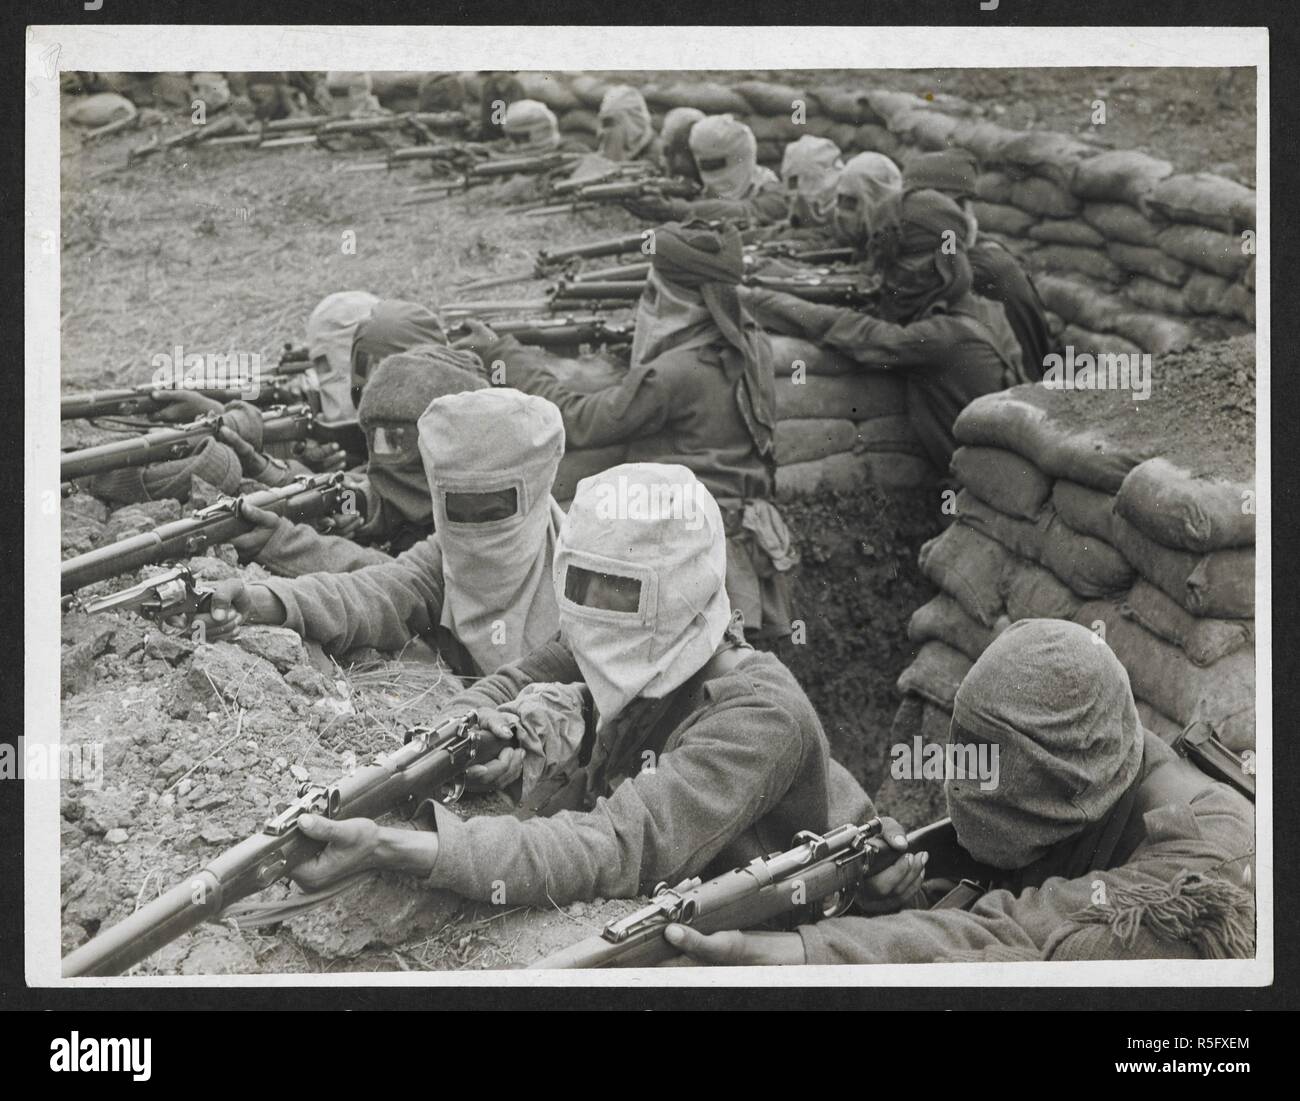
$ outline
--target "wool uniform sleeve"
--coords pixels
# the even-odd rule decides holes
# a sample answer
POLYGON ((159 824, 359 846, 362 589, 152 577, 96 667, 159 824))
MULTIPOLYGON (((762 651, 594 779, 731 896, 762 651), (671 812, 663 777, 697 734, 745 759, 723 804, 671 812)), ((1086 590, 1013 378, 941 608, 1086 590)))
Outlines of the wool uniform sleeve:
POLYGON ((654 434, 665 426, 669 412, 669 401, 652 370, 643 375, 631 373, 624 382, 589 394, 570 391, 542 367, 541 353, 525 348, 511 337, 506 337, 487 353, 487 361, 501 360, 505 364, 507 384, 525 392, 545 398, 557 406, 563 416, 567 449, 602 447, 654 434))
POLYGON ((532 683, 551 683, 570 684, 582 681, 582 675, 570 651, 557 638, 544 644, 516 662, 505 665, 490 675, 480 678, 449 701, 446 709, 448 713, 459 710, 493 709, 516 698, 522 689, 532 683))
MULTIPOLYGON (((852 309, 804 302, 793 296, 773 293, 770 297, 797 319, 806 339, 831 346, 868 366, 899 369, 930 367, 952 360, 955 348, 969 343, 983 345, 962 321, 950 314, 937 313, 905 325, 894 324, 852 309)), ((763 309, 759 302, 756 313, 761 322, 763 309)))
POLYGON ((788 213, 788 198, 780 189, 764 188, 750 198, 742 200, 708 199, 693 200, 685 204, 685 218, 747 222, 750 226, 769 225, 785 219, 788 213))
POLYGON ((1041 888, 1030 888, 1018 894, 1003 890, 989 892, 969 910, 908 911, 873 918, 841 917, 799 927, 809 964, 938 962, 951 959, 1005 958, 1008 950, 1041 958, 1051 939, 1073 923, 1073 915, 1098 907, 1097 917, 1106 917, 1114 900, 1136 888, 1155 889, 1166 887, 1183 871, 1223 875, 1239 883, 1237 867, 1254 849, 1253 814, 1243 799, 1217 785, 1193 801, 1191 812, 1176 816, 1153 812, 1147 816, 1149 841, 1124 866, 1071 880, 1050 877, 1041 888))
POLYGON ((512 903, 560 904, 597 897, 633 897, 649 891, 660 881, 674 883, 701 872, 734 840, 779 802, 796 776, 802 752, 794 718, 780 706, 747 695, 711 710, 686 731, 677 745, 585 813, 563 812, 548 818, 480 817, 461 822, 448 812, 439 812, 440 849, 429 885, 449 888, 471 899, 487 900, 500 883, 512 903))
POLYGON ((435 534, 397 557, 344 574, 316 573, 289 580, 273 580, 262 583, 280 599, 286 610, 285 625, 329 651, 338 654, 362 645, 384 650, 397 650, 418 634, 429 631, 440 620, 444 589, 441 552, 435 534))
POLYGON ((371 565, 391 563, 393 557, 376 548, 362 546, 348 538, 321 534, 307 524, 295 524, 281 517, 269 540, 254 560, 279 576, 293 578, 319 572, 335 574, 352 572, 371 565))

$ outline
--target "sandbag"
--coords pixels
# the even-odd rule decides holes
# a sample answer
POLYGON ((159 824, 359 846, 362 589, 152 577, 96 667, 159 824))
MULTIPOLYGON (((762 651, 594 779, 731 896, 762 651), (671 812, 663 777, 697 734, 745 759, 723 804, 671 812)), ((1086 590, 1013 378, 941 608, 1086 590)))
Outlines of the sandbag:
POLYGON ((1107 328, 1136 345, 1144 352, 1160 354, 1181 349, 1190 345, 1196 336, 1194 330, 1184 323, 1158 315, 1122 309, 1110 318, 1107 328))
POLYGON ((1069 219, 1047 218, 1033 225, 1028 231, 1028 237, 1045 242, 1096 248, 1105 246, 1106 238, 1087 222, 1077 218, 1069 219))
POLYGON ((68 121, 76 125, 86 127, 99 127, 123 119, 134 118, 138 112, 134 103, 125 96, 114 92, 101 92, 81 99, 66 109, 64 116, 68 121))
POLYGON ((861 91, 849 91, 840 89, 819 87, 813 90, 812 95, 820 105, 822 113, 837 122, 856 126, 866 123, 875 123, 879 124, 883 122, 871 108, 867 94, 861 91))
POLYGON ((841 419, 790 419, 777 422, 775 434, 775 461, 782 465, 815 461, 836 454, 852 451, 857 441, 857 430, 853 421, 841 419))
POLYGON ((1070 217, 1082 210, 1082 204, 1079 199, 1059 185, 1041 177, 1036 176, 1014 181, 1011 186, 1011 202, 1022 209, 1038 215, 1057 217, 1070 217))
POLYGON ((791 376, 798 364, 802 364, 805 375, 818 375, 839 376, 855 374, 864 369, 846 355, 830 347, 816 344, 803 338, 773 333, 769 334, 772 347, 775 373, 778 378, 791 376))
POLYGON ((779 166, 783 158, 785 149, 788 143, 783 139, 763 139, 757 141, 756 158, 759 164, 766 166, 779 166))
POLYGON ((1106 254, 1126 271, 1137 273, 1175 287, 1181 287, 1191 272, 1187 264, 1158 248, 1134 245, 1118 242, 1109 242, 1105 247, 1106 254))
POLYGON ((1167 744, 1171 744, 1182 734, 1183 726, 1142 699, 1135 699, 1140 721, 1145 729, 1158 737, 1167 744))
POLYGON ((915 456, 890 453, 844 452, 816 460, 777 466, 775 475, 777 498, 782 500, 829 491, 844 492, 857 492, 870 483, 888 492, 913 491, 933 482, 933 470, 926 461, 915 456))
POLYGON ((757 115, 751 116, 746 120, 750 128, 759 142, 780 142, 783 146, 809 133, 809 129, 806 125, 794 122, 788 110, 786 113, 768 116, 757 115))
POLYGON ((1019 519, 1002 512, 973 495, 969 489, 963 488, 956 497, 957 518, 981 534, 993 539, 1021 558, 1036 562, 1041 561, 1043 537, 1046 527, 1043 515, 1034 520, 1019 519))
POLYGON ((1012 558, 1000 581, 999 590, 1009 619, 1014 623, 1024 619, 1043 618, 1071 619, 1084 602, 1052 573, 1044 567, 1024 559, 1012 558))
POLYGON ((856 127, 852 145, 854 151, 861 152, 866 151, 879 153, 897 161, 902 145, 883 125, 868 123, 856 127))
POLYGON ((1159 183, 1146 198, 1146 206, 1171 222, 1190 223, 1231 234, 1238 228, 1251 228, 1255 226, 1256 195, 1252 189, 1223 177, 1204 172, 1171 176, 1159 183))
POLYGON ((1235 279, 1249 267, 1252 257, 1243 250, 1243 240, 1239 237, 1200 226, 1184 225, 1172 225, 1160 232, 1157 239, 1160 249, 1171 256, 1202 269, 1208 270, 1226 278, 1235 279))
POLYGON ((1127 244, 1154 247, 1159 227, 1136 208, 1125 203, 1090 203, 1085 204, 1082 214, 1084 220, 1109 240, 1127 244))
POLYGON ((582 107, 591 110, 598 110, 606 92, 610 86, 609 82, 586 73, 578 73, 571 76, 569 80, 569 87, 582 107))
POLYGON ((790 119, 795 109, 796 101, 803 101, 806 111, 810 97, 801 89, 786 85, 754 80, 738 82, 732 86, 732 91, 742 97, 747 105, 746 109, 762 116, 784 116, 790 119))
POLYGON ((595 112, 582 108, 573 108, 559 116, 558 124, 562 133, 577 133, 595 136, 599 135, 600 129, 598 116, 595 112))
POLYGON ((961 446, 956 449, 951 460, 951 471, 972 494, 1003 513, 1034 521, 1051 493, 1051 480, 1022 455, 1006 449, 978 446, 961 446))
POLYGON ((1121 604, 1121 612, 1164 640, 1180 648, 1194 664, 1204 667, 1254 642, 1254 622, 1250 620, 1194 617, 1160 589, 1144 580, 1138 580, 1121 604))
POLYGON ((954 523, 938 536, 928 541, 921 547, 918 559, 921 572, 938 587, 956 599, 966 613, 985 627, 992 627, 1004 610, 1000 586, 1003 571, 1011 560, 1010 554, 1002 545, 961 523, 954 523))
POLYGON ((1129 204, 1137 207, 1145 196, 1151 193, 1159 183, 1172 173, 1173 167, 1170 163, 1135 151, 1110 151, 1082 161, 1076 166, 1072 186, 1073 193, 1083 199, 1129 204))
POLYGON ((1076 355, 1086 353, 1095 357, 1103 355, 1124 354, 1142 354, 1142 349, 1137 345, 1116 334, 1095 332, 1078 325, 1071 323, 1062 330, 1059 340, 1063 348, 1072 347, 1076 355))
POLYGON ((1253 748, 1255 737, 1255 665, 1253 648, 1239 650, 1204 668, 1196 666, 1176 647, 1166 643, 1134 621, 1124 617, 1116 601, 1095 601, 1084 605, 1075 615, 1075 621, 1090 628, 1098 622, 1105 624, 1105 639, 1128 672, 1133 692, 1182 725, 1192 722, 1202 704, 1199 717, 1210 724, 1227 747, 1237 752, 1253 748))
POLYGON ((1135 571, 1119 551, 1108 543, 1094 536, 1084 534, 1072 528, 1054 513, 1048 512, 1042 543, 1042 563, 1077 595, 1090 598, 1115 595, 1128 589, 1133 583, 1135 571))
POLYGON ((1113 527, 1115 496, 1065 479, 1058 479, 1053 483, 1051 501, 1053 509, 1069 526, 1079 532, 1099 538, 1114 546, 1113 527))
POLYGON ((889 123, 889 129, 895 135, 925 151, 934 151, 948 147, 950 136, 958 124, 958 120, 940 112, 927 108, 904 111, 893 116, 889 123))
POLYGON ((915 660, 903 671, 897 683, 898 690, 904 694, 913 694, 951 712, 956 692, 972 665, 972 661, 959 651, 939 641, 929 641, 921 647, 915 660))
POLYGON ((1183 295, 1189 310, 1196 314, 1219 315, 1222 301, 1227 294, 1230 286, 1228 280, 1206 271, 1193 271, 1183 289, 1183 295))
POLYGON ((1110 492, 1117 491, 1125 475, 1143 457, 1121 450, 1095 430, 1081 430, 1053 421, 1044 402, 1051 400, 1052 392, 1032 383, 979 397, 969 404, 958 417, 953 428, 958 443, 1006 448, 1031 460, 1043 473, 1055 478, 1069 478, 1082 484, 1110 492))
POLYGON ((864 368, 856 375, 841 377, 820 376, 810 372, 802 383, 791 377, 776 377, 776 411, 778 419, 815 418, 869 419, 877 416, 905 413, 907 405, 905 383, 897 376, 885 371, 864 368))
POLYGON ((891 128, 895 117, 908 111, 930 109, 928 102, 923 98, 911 93, 890 91, 885 89, 873 89, 866 93, 870 107, 877 117, 891 128))
POLYGON ((581 107, 582 102, 563 78, 553 73, 529 71, 521 71, 516 75, 526 98, 540 101, 558 114, 581 107))
POLYGON ((1019 136, 1019 132, 1006 128, 985 120, 962 119, 952 133, 951 138, 953 144, 969 150, 974 153, 981 163, 989 163, 994 161, 1005 146, 1019 136))
POLYGON ((648 104, 667 110, 676 107, 694 107, 709 115, 729 113, 739 117, 747 115, 750 111, 749 103, 740 95, 726 86, 712 82, 678 82, 668 86, 648 85, 641 89, 648 104))
POLYGON ((560 461, 552 488, 552 495, 557 502, 566 503, 572 500, 578 483, 581 479, 598 473, 625 462, 628 445, 622 443, 604 447, 567 450, 560 461))
POLYGON ((953 598, 945 593, 940 593, 913 612, 908 624, 908 639, 919 645, 931 641, 939 641, 960 651, 973 661, 979 657, 987 646, 1011 621, 1002 615, 992 627, 982 625, 970 617, 953 598))
POLYGON ((1031 130, 1020 134, 1002 145, 997 156, 1003 164, 1014 166, 1022 176, 1028 175, 1041 177, 1066 190, 1071 187, 1077 164, 1096 153, 1094 147, 1063 134, 1049 131, 1031 130))
POLYGON ((1183 291, 1160 281, 1142 276, 1135 276, 1123 289, 1124 296, 1137 305, 1145 309, 1167 314, 1184 315, 1191 312, 1183 291))
POLYGON ((1012 178, 1003 172, 995 171, 987 171, 979 174, 974 182, 975 197, 985 202, 1006 205, 1010 205, 1012 178))
POLYGON ((1190 551, 1203 552, 1232 547, 1254 546, 1255 540, 1255 515, 1243 509, 1245 502, 1254 500, 1254 483, 1198 477, 1158 456, 1135 466, 1124 479, 1116 500, 1115 511, 1148 536, 1163 545, 1190 551))
POLYGON ((975 200, 970 204, 980 230, 1018 237, 1025 236, 1036 223, 1038 219, 1015 206, 975 200))
POLYGON ((1117 284, 1125 280, 1125 272, 1103 251, 1098 249, 1052 244, 1038 249, 1034 254, 1034 265, 1050 271, 1076 272, 1110 284, 1117 284))
POLYGON ((857 438, 857 447, 870 452, 905 454, 929 459, 909 416, 905 414, 891 414, 856 422, 857 438))
POLYGON ((1152 539, 1122 517, 1115 515, 1112 528, 1115 545, 1139 573, 1196 616, 1235 619, 1254 618, 1255 553, 1253 547, 1228 548, 1201 554, 1166 547, 1152 539))
POLYGON ((1044 305, 1067 321, 1080 323, 1086 325, 1099 323, 1112 312, 1116 304, 1116 300, 1075 279, 1050 274, 1036 277, 1034 282, 1044 305))

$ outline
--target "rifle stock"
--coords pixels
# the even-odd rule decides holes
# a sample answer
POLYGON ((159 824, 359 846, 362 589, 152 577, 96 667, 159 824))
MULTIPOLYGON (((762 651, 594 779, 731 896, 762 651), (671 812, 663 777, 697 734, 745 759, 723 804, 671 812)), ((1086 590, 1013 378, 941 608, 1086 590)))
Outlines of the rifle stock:
POLYGON ((280 879, 324 848, 301 831, 298 820, 307 813, 338 819, 361 817, 374 818, 398 809, 414 813, 425 799, 438 797, 446 786, 456 784, 468 766, 494 759, 505 745, 477 726, 477 716, 473 712, 410 732, 404 746, 328 786, 304 784, 296 800, 265 822, 261 830, 213 859, 186 880, 70 953, 63 961, 64 977, 118 975, 171 941, 234 904, 280 879))

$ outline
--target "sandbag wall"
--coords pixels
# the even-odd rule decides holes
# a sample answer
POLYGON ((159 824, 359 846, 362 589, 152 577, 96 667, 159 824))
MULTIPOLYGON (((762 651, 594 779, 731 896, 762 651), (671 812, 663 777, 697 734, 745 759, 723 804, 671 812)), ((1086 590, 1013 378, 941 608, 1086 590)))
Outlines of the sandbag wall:
POLYGON ((920 734, 944 742, 957 687, 986 646, 1013 622, 1028 618, 1068 618, 1095 631, 1125 665, 1144 725, 1169 741, 1197 716, 1210 723, 1227 746, 1238 753, 1253 748, 1255 739, 1253 483, 1194 476, 1158 453, 1144 457, 1110 446, 1103 433, 1052 416, 1053 408, 1081 396, 1024 385, 975 400, 956 421, 957 450, 951 466, 962 486, 956 497, 956 520, 920 551, 920 567, 941 592, 915 612, 908 628, 918 656, 898 680, 899 691, 925 702, 920 734))
MULTIPOLYGON (((830 490, 856 491, 869 482, 887 493, 911 492, 935 484, 937 477, 907 416, 905 386, 900 376, 883 370, 866 368, 833 351, 796 338, 773 335, 777 421, 775 445, 777 495, 782 499, 830 490)), ((570 500, 579 479, 625 461, 626 444, 607 447, 568 450, 557 473, 555 496, 561 503, 570 500)), ((550 358, 549 371, 571 389, 589 392, 618 382, 625 368, 597 355, 575 359, 550 358)))
MULTIPOLYGON (((1188 345, 1197 334, 1198 318, 1215 322, 1214 336, 1231 335, 1254 323, 1254 264, 1255 192, 1241 183, 1207 173, 1179 174, 1169 162, 1140 152, 1108 150, 1077 138, 1048 131, 1014 131, 978 117, 976 106, 958 97, 825 87, 801 88, 751 80, 729 85, 691 80, 640 86, 657 121, 672 107, 694 106, 708 113, 729 113, 748 123, 758 139, 759 161, 776 167, 787 143, 809 133, 830 138, 846 152, 879 151, 904 166, 915 155, 955 146, 971 151, 979 162, 975 206, 982 231, 1010 247, 1035 274, 1042 273, 1041 292, 1056 336, 1080 353, 1140 351, 1159 354, 1188 345)), ((563 132, 596 138, 596 112, 609 82, 587 74, 519 73, 526 94, 547 103, 558 115, 563 132)), ((466 82, 469 94, 477 96, 482 81, 471 75, 466 82)))

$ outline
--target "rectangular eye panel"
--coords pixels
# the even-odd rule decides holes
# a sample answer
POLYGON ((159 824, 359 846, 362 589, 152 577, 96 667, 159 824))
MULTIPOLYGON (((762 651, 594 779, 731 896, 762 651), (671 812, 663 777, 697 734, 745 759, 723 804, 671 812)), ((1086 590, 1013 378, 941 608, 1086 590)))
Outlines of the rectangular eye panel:
POLYGON ((709 158, 701 159, 697 161, 699 169, 703 172, 714 172, 724 170, 727 166, 727 161, 725 157, 723 158, 709 158))
POLYGON ((391 459, 409 454, 418 448, 416 427, 412 426, 394 425, 377 425, 369 431, 369 450, 371 455, 381 459, 387 458, 391 459))
POLYGON ((574 603, 601 610, 634 614, 639 610, 641 594, 641 582, 635 578, 589 570, 571 564, 566 568, 565 583, 565 597, 574 603))
POLYGON ((518 508, 518 494, 514 486, 505 489, 480 493, 445 491, 444 503, 448 521, 458 523, 487 523, 502 520, 516 515, 518 508))

